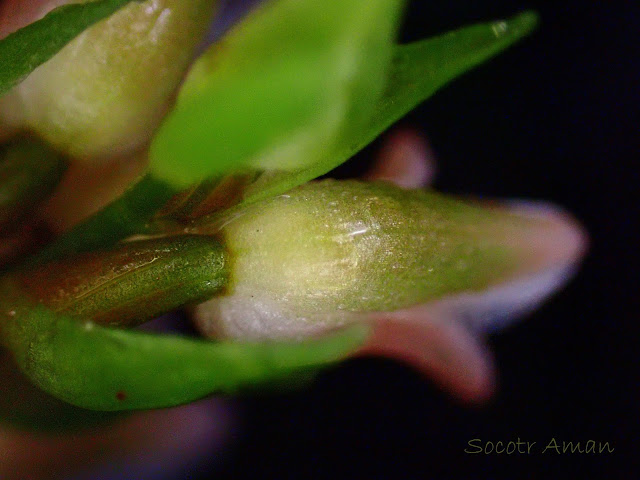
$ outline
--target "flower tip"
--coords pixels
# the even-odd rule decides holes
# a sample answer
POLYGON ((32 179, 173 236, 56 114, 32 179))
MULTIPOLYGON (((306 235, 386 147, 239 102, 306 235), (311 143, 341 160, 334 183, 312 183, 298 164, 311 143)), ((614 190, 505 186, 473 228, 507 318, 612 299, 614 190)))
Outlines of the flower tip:
POLYGON ((547 202, 511 201, 508 205, 513 213, 519 216, 532 221, 531 226, 524 237, 523 247, 531 252, 532 266, 534 270, 539 271, 564 267, 568 272, 573 270, 584 256, 588 248, 588 235, 586 231, 576 218, 562 208, 547 202))
POLYGON ((571 279, 588 248, 588 235, 579 222, 572 216, 560 208, 547 203, 523 201, 511 201, 506 205, 510 212, 526 222, 509 231, 504 241, 517 251, 520 265, 512 275, 504 281, 479 292, 472 291, 449 295, 430 303, 425 307, 431 316, 440 319, 460 320, 475 330, 493 332, 500 330, 517 319, 531 312, 550 296, 559 290, 571 279))
POLYGON ((379 313, 373 318, 375 327, 373 334, 359 353, 385 356, 406 362, 428 376, 461 403, 479 406, 488 402, 496 391, 497 377, 492 357, 482 342, 483 332, 499 329, 510 321, 531 311, 568 281, 587 249, 588 240, 585 230, 570 214, 555 206, 545 203, 513 201, 507 204, 508 211, 525 222, 514 221, 503 234, 505 241, 520 253, 523 265, 508 281, 482 291, 453 294, 425 304, 390 313, 379 313))

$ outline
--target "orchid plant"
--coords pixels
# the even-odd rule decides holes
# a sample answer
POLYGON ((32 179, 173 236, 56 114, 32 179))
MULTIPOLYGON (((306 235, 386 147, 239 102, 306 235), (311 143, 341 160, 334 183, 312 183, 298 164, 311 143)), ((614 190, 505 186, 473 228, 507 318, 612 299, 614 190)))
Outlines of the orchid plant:
MULTIPOLYGON (((217 6, 215 0, 97 0, 62 6, 9 33, 0 42, 0 137, 4 139, 0 169, 0 223, 5 240, 24 233, 30 217, 57 198, 56 236, 47 243, 13 252, 0 281, 0 342, 16 367, 38 388, 74 406, 103 411, 147 409, 184 404, 213 393, 225 393, 272 382, 292 382, 328 364, 363 351, 391 351, 401 343, 422 342, 425 361, 434 356, 428 349, 459 326, 439 330, 420 320, 428 309, 453 312, 466 298, 563 263, 549 254, 546 238, 565 234, 564 224, 422 189, 405 189, 384 181, 313 181, 349 159, 401 117, 453 79, 496 54, 534 30, 537 15, 527 12, 509 19, 469 26, 437 37, 401 46, 394 41, 404 4, 401 0, 267 0, 212 44, 202 47, 217 6), (158 334, 133 328, 165 313, 184 306, 205 338, 158 334), (93 202, 64 200, 65 174, 102 169, 88 184, 112 183, 107 194, 84 193, 93 202)), ((460 392, 469 387, 463 360, 450 362, 448 384, 460 392)), ((8 422, 19 417, 14 403, 0 413, 8 422)))

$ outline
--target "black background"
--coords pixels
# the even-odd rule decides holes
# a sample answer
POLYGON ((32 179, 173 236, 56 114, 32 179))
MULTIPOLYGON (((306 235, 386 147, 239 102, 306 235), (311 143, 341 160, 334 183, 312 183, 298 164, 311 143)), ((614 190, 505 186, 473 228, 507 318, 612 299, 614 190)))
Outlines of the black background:
MULTIPOLYGON (((380 359, 354 359, 322 374, 314 385, 301 392, 240 398, 241 421, 226 459, 201 476, 220 478, 541 478, 640 478, 634 458, 638 452, 638 334, 636 305, 638 257, 637 225, 638 147, 638 2, 412 1, 401 37, 410 41, 473 22, 498 18, 534 7, 543 19, 537 33, 512 49, 445 88, 399 123, 426 132, 439 159, 438 190, 498 197, 522 197, 549 200, 567 208, 585 224, 591 239, 590 251, 576 279, 544 307, 510 329, 489 339, 500 370, 500 392, 490 406, 474 409, 457 405, 419 374, 393 361, 380 359), (514 441, 518 438, 545 444, 553 437, 561 441, 608 441, 616 450, 610 455, 471 455, 462 453, 469 439, 514 441)), ((339 174, 354 173, 381 145, 377 141, 339 174)))

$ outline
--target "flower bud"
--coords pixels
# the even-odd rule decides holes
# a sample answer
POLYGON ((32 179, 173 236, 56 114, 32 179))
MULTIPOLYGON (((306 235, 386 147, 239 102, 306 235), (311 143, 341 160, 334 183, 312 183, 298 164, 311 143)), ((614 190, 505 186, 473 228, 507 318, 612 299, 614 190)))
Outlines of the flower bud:
MULTIPOLYGON (((162 117, 172 96, 207 29, 211 17, 213 0, 150 0, 142 2, 133 2, 105 20, 86 30, 49 61, 39 67, 7 95, 0 100, 0 110, 6 128, 20 128, 34 130, 57 148, 75 157, 101 157, 127 153, 146 143, 162 117)), ((61 2, 48 2, 49 9, 61 2)))
POLYGON ((544 220, 515 215, 504 209, 483 207, 426 191, 407 191, 388 184, 327 180, 302 186, 285 194, 249 207, 226 220, 221 232, 230 253, 231 275, 226 294, 196 307, 194 315, 199 326, 206 335, 246 338, 300 337, 325 331, 377 312, 389 312, 419 304, 456 292, 477 291, 524 273, 537 271, 548 256, 545 242, 532 241, 531 233, 545 226, 544 220))

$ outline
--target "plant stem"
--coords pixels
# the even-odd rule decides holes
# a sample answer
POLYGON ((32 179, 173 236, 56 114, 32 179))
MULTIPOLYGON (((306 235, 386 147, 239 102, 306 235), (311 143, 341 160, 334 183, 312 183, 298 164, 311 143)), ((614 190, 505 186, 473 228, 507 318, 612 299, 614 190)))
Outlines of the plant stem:
POLYGON ((113 326, 134 326, 188 304, 193 304, 208 300, 225 288, 228 282, 228 254, 215 238, 203 235, 179 235, 146 240, 124 242, 111 249, 75 255, 71 258, 46 263, 12 272, 11 277, 17 285, 36 302, 41 303, 56 312, 86 321, 113 326))

